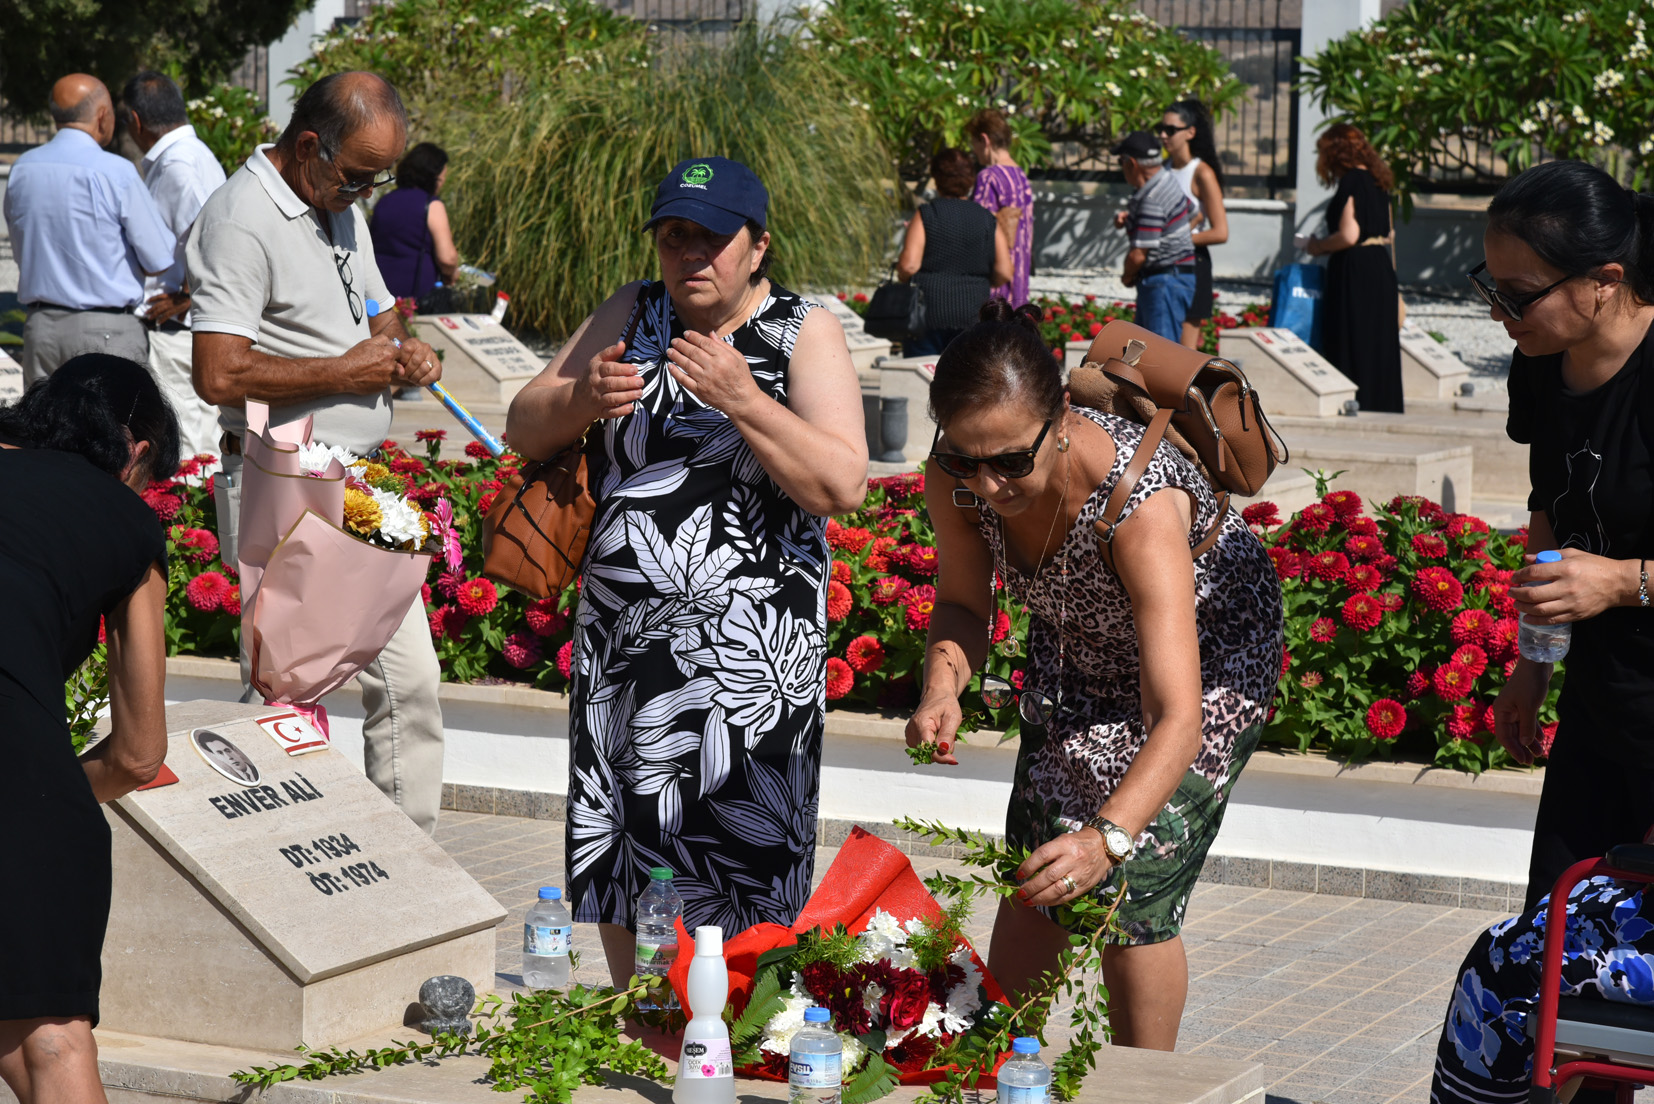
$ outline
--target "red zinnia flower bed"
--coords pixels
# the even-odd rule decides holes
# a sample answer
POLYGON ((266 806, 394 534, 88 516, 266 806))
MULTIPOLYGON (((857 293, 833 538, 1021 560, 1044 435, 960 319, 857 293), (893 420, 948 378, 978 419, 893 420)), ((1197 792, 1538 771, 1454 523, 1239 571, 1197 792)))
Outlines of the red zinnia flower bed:
POLYGON ((1383 541, 1376 536, 1358 534, 1350 537, 1344 542, 1344 550, 1352 560, 1360 562, 1373 562, 1385 555, 1383 541))
POLYGON ((883 664, 885 657, 885 651, 882 644, 872 635, 863 634, 850 642, 846 649, 846 659, 853 672, 864 674, 878 670, 883 664))
POLYGON ((567 624, 568 616, 557 609, 558 599, 554 597, 532 601, 525 611, 525 620, 532 632, 539 637, 550 637, 561 631, 567 624))
POLYGON ((928 629, 935 604, 935 587, 928 584, 912 587, 900 598, 906 608, 905 621, 910 629, 928 629))
POLYGON ((1386 581, 1385 575, 1371 564, 1358 564, 1351 566, 1345 578, 1346 585, 1353 591, 1364 593, 1370 593, 1379 589, 1386 581))
POLYGON ((491 460, 492 455, 487 448, 477 441, 473 440, 466 443, 464 450, 465 454, 475 460, 491 460))
POLYGON ((1336 637, 1337 627, 1331 618, 1322 617, 1317 619, 1311 624, 1310 635, 1311 639, 1317 642, 1324 643, 1330 642, 1336 637))
POLYGON ((887 606, 897 601, 913 585, 905 579, 898 576, 884 576, 872 582, 871 589, 872 600, 875 605, 887 606))
POLYGON ((1519 643, 1520 623, 1516 618, 1508 617, 1494 622, 1487 635, 1487 649, 1495 660, 1502 663, 1516 658, 1519 653, 1519 643))
POLYGON ((1355 517, 1361 514, 1363 503, 1359 494, 1349 490, 1334 490, 1323 496, 1321 502, 1331 508, 1340 521, 1355 517))
POLYGON ((502 647, 502 654, 507 663, 518 669, 525 669, 539 662, 542 652, 539 638, 531 632, 518 631, 507 637, 502 647))
POLYGON ((849 565, 842 561, 834 559, 832 563, 830 577, 834 581, 846 586, 851 584, 853 577, 849 565))
POLYGON ((1489 637, 1495 626, 1494 618, 1488 611, 1481 609, 1469 609, 1459 613, 1454 617, 1450 630, 1451 639, 1456 645, 1474 644, 1481 645, 1488 641, 1489 637))
POLYGON ((921 545, 911 545, 906 547, 905 566, 914 574, 924 576, 934 576, 937 572, 939 564, 937 548, 921 545))
POLYGON ((851 667, 846 661, 837 657, 829 657, 826 662, 826 699, 837 700, 847 695, 853 687, 854 675, 851 667))
POLYGON ((1324 581, 1342 581, 1349 570, 1349 560, 1342 552, 1328 551, 1313 555, 1306 561, 1304 570, 1306 575, 1324 581))
POLYGON ((1480 730, 1479 716, 1482 708, 1474 704, 1458 704, 1453 707, 1445 719, 1445 730, 1452 739, 1469 739, 1480 730))
POLYGON ((1472 678, 1478 678, 1486 670, 1488 663, 1488 656, 1480 646, 1473 644, 1466 644, 1458 648, 1451 657, 1451 662, 1456 663, 1466 668, 1470 673, 1472 678))
POLYGON ((1293 527, 1311 534, 1325 533, 1336 518, 1332 508, 1322 503, 1315 503, 1305 507, 1298 515, 1293 527))
POLYGON ((218 611, 222 608, 223 600, 231 585, 224 575, 216 571, 206 571, 197 576, 188 583, 185 588, 187 600, 196 610, 204 612, 218 611))
POLYGON ((1302 559, 1298 553, 1282 547, 1274 546, 1267 550, 1272 561, 1279 579, 1284 580, 1295 577, 1302 572, 1302 559))
POLYGON ((1249 505, 1242 510, 1242 517, 1248 524, 1258 526, 1273 526, 1278 525, 1282 522, 1275 502, 1263 501, 1249 505))
POLYGON ((1407 677, 1406 688, 1409 699, 1415 699, 1423 696, 1430 688, 1430 679, 1423 671, 1415 670, 1407 677))
POLYGON ((559 650, 556 657, 556 663, 559 671, 565 679, 571 679, 573 640, 565 642, 559 650))
POLYGON ((220 609, 225 613, 233 617, 240 617, 242 612, 241 599, 239 584, 232 584, 224 593, 220 603, 220 609))
POLYGON ((1444 559, 1448 551, 1446 541, 1441 537, 1434 534, 1420 533, 1413 537, 1411 543, 1413 550, 1422 557, 1429 559, 1444 559))
POLYGON ((844 551, 853 555, 860 552, 873 538, 873 534, 868 529, 860 527, 846 527, 829 518, 826 530, 827 543, 834 549, 844 551))
POLYGON ((1391 699, 1385 698, 1377 701, 1371 706, 1366 715, 1366 726, 1373 736, 1380 740, 1393 740, 1399 735, 1405 726, 1407 718, 1406 711, 1400 704, 1391 699))

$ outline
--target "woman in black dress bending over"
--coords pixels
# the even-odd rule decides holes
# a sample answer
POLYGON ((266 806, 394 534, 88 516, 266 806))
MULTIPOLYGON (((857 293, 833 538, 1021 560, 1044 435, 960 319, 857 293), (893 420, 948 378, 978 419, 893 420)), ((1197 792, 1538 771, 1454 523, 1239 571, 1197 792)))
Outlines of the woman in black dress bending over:
POLYGON ((110 833, 100 805, 153 780, 165 756, 164 667, 165 536, 156 516, 137 494, 153 475, 168 476, 178 468, 179 432, 175 416, 145 368, 120 358, 94 353, 73 359, 31 388, 16 405, 0 408, 0 484, 7 488, 8 522, 0 531, 0 729, 6 769, 0 773, 0 838, 24 843, 7 849, 7 880, 28 890, 0 912, 0 1076, 23 1104, 104 1102, 92 1032, 98 1018, 101 954, 111 897, 110 833), (112 732, 77 760, 71 749, 63 686, 97 644, 100 616, 106 629, 112 732))
POLYGON ((1317 174, 1325 184, 1338 183, 1327 209, 1327 235, 1309 240, 1305 250, 1314 256, 1329 255, 1324 293, 1322 355, 1357 385, 1357 400, 1362 411, 1403 413, 1399 334, 1398 289, 1393 256, 1393 223, 1389 192, 1393 182, 1391 171, 1357 127, 1340 123, 1329 128, 1318 141, 1317 174))
MULTIPOLYGON (((1545 623, 1572 623, 1564 686, 1535 827, 1526 904, 1531 908, 1567 866, 1618 844, 1640 840, 1654 822, 1654 620, 1647 572, 1654 559, 1654 199, 1627 191, 1601 169, 1568 160, 1533 167, 1508 181, 1489 206, 1484 259, 1470 278, 1516 345, 1510 369, 1508 436, 1529 447, 1531 517, 1525 567, 1514 576, 1510 593, 1520 612, 1545 623), (1537 552, 1560 549, 1560 563, 1536 564, 1537 552)), ((1494 703, 1495 735, 1524 764, 1546 752, 1535 716, 1548 691, 1553 667, 1522 658, 1494 703)))

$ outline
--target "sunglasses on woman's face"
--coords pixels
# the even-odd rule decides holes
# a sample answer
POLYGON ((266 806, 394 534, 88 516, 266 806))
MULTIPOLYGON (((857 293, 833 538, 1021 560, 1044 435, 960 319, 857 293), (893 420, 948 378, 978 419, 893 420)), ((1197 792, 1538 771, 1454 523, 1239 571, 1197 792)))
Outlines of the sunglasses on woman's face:
POLYGON ((1018 479, 1028 476, 1033 470, 1037 453, 1053 422, 1053 418, 1047 420, 1033 444, 1027 449, 1008 452, 989 457, 978 457, 965 454, 936 451, 936 444, 940 437, 940 427, 938 426, 929 455, 946 474, 959 479, 970 479, 976 476, 981 465, 985 464, 1005 478, 1018 479))
POLYGON ((1514 296, 1499 290, 1491 280, 1478 277, 1488 268, 1485 260, 1468 272, 1467 276, 1473 287, 1487 304, 1503 313, 1514 322, 1521 322, 1524 309, 1575 277, 1566 276, 1537 291, 1514 296))
POLYGON ((1193 129, 1192 124, 1177 125, 1161 124, 1156 129, 1157 133, 1162 136, 1169 136, 1177 133, 1185 129, 1193 129))
POLYGON ((988 708, 997 710, 1015 701, 1018 705, 1018 714, 1025 724, 1043 727, 1049 723, 1055 711, 1055 703, 1044 694, 1029 690, 1018 691, 1006 680, 996 675, 984 674, 981 680, 981 699, 988 708))

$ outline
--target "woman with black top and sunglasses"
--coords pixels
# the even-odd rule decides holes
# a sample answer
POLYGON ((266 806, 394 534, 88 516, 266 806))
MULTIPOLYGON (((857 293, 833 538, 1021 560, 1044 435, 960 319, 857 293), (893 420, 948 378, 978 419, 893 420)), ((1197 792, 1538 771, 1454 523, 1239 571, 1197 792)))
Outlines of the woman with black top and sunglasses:
POLYGON ((1107 552, 1097 521, 1144 433, 1140 425, 1068 403, 1055 361, 1039 335, 1037 310, 992 301, 982 308, 983 321, 956 339, 939 357, 930 399, 938 427, 925 492, 939 552, 938 591, 927 644, 923 697, 906 730, 909 745, 935 744, 934 761, 956 765, 959 698, 986 657, 996 575, 1031 612, 1027 668, 1017 704, 1024 723, 1006 830, 1008 844, 1030 850, 1016 900, 1002 900, 990 948, 989 969, 1013 997, 1025 992, 1068 945, 1068 934, 1044 909, 1130 885, 1118 915, 1126 934, 1103 955, 1116 1044, 1172 1050, 1187 992, 1187 965, 1179 933, 1188 898, 1219 825, 1231 785, 1256 742, 1282 668, 1282 606, 1277 576, 1261 544, 1237 514, 1226 515, 1218 542, 1196 559, 1190 552, 1219 516, 1207 479, 1169 443, 1156 450, 1129 496, 1107 552))
MULTIPOLYGON (((1471 281, 1516 344, 1510 371, 1508 436, 1528 446, 1531 490, 1527 565, 1513 577, 1511 594, 1520 612, 1546 623, 1574 624, 1554 743, 1550 748, 1531 855, 1527 902, 1532 907, 1568 865, 1620 843, 1639 841, 1654 822, 1654 622, 1646 573, 1654 554, 1654 230, 1654 197, 1630 193, 1599 168, 1566 160, 1533 167, 1509 181, 1489 205, 1484 262, 1471 272, 1471 281), (1533 557, 1546 549, 1561 549, 1561 562, 1538 565, 1533 557)), ((1536 715, 1552 679, 1552 667, 1521 658, 1494 705, 1496 736, 1524 764, 1544 753, 1536 715)))

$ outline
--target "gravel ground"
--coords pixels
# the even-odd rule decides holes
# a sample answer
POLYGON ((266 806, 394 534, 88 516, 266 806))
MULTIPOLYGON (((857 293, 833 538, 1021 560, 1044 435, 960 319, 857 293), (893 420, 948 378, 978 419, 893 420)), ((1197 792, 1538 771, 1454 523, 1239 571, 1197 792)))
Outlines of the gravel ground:
MULTIPOLYGON (((1403 288, 1410 320, 1424 329, 1444 335, 1451 350, 1469 367, 1478 392, 1504 391, 1512 345, 1500 325, 1489 318, 1486 306, 1468 292, 1462 295, 1429 288, 1403 288)), ((1090 293, 1107 299, 1134 300, 1135 292, 1121 284, 1116 273, 1097 270, 1053 270, 1037 273, 1030 283, 1033 294, 1077 296, 1090 293)), ((1248 281, 1219 279, 1214 282, 1220 308, 1232 310, 1270 298, 1271 285, 1261 280, 1248 281)))

